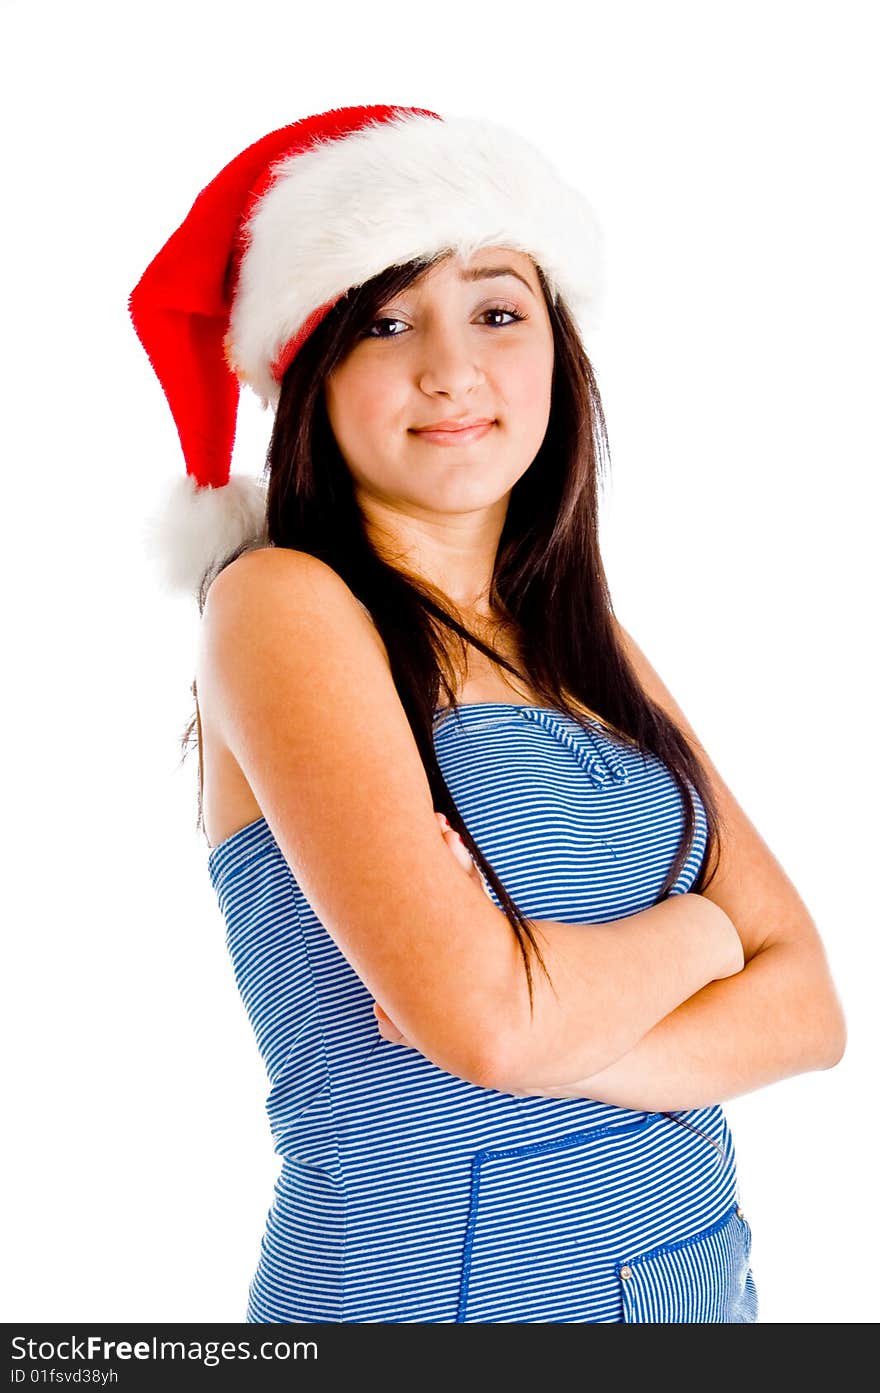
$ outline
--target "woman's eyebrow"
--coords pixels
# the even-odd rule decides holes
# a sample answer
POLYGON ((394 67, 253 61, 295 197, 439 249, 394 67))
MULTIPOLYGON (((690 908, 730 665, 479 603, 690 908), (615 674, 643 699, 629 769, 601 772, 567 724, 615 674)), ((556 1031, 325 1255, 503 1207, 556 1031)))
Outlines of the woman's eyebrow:
POLYGON ((466 281, 475 281, 481 279, 510 275, 514 276, 522 282, 534 297, 534 291, 524 277, 511 267, 502 266, 500 267, 476 267, 459 271, 459 279, 466 281))

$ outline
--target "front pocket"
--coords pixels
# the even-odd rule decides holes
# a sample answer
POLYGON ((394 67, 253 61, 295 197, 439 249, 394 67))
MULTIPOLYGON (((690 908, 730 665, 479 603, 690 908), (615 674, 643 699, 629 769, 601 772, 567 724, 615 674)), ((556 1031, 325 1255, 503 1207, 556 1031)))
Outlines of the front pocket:
POLYGON ((461 1322, 582 1322, 619 1319, 619 1301, 610 1252, 603 1257, 600 1250, 608 1241, 609 1205, 614 1211, 616 1192, 626 1185, 634 1147, 656 1121, 655 1114, 644 1114, 626 1122, 595 1126, 548 1140, 480 1151, 472 1159, 470 1202, 464 1246, 456 1321, 461 1322))
POLYGON ((640 1323, 755 1322, 757 1318, 757 1293, 750 1265, 752 1238, 750 1228, 741 1208, 735 1203, 717 1222, 694 1235, 638 1254, 621 1257, 618 1268, 625 1322, 640 1323))

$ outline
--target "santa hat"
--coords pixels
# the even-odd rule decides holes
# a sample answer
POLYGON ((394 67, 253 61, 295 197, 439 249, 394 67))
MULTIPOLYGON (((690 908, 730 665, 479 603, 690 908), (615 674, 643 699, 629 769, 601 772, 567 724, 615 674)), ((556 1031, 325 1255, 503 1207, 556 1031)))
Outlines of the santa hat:
POLYGON ((356 106, 309 116, 264 136, 233 159, 199 194, 187 216, 146 269, 128 300, 134 328, 163 387, 178 430, 186 466, 148 525, 147 539, 171 589, 197 592, 207 570, 245 542, 266 542, 265 487, 255 476, 230 474, 240 383, 248 384, 266 407, 277 405, 282 377, 304 342, 342 295, 392 266, 450 251, 467 259, 482 246, 505 246, 529 254, 541 267, 554 300, 561 294, 583 338, 596 328, 602 284, 602 233, 590 206, 525 138, 482 118, 450 117, 414 107, 356 106))

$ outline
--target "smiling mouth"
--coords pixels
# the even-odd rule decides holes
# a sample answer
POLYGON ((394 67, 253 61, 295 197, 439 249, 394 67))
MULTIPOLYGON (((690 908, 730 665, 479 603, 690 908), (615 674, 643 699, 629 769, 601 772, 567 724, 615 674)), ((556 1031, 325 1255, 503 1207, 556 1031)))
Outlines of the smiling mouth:
POLYGON ((417 430, 412 432, 416 437, 428 443, 443 445, 460 446, 470 442, 478 440, 487 434, 497 424, 494 420, 481 425, 457 429, 429 429, 417 430))

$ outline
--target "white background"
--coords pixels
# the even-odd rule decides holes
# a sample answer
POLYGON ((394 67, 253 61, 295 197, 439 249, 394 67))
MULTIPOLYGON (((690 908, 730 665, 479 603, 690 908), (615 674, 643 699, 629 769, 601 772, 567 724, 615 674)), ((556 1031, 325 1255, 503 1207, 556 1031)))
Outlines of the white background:
MULTIPOLYGON (((6 4, 0 6, 4 193, 2 355, 4 488, 4 991, 3 1311, 5 1320, 240 1321, 278 1166, 263 1108, 268 1085, 234 980, 197 830, 195 753, 178 768, 179 738, 190 715, 197 605, 162 593, 141 548, 142 521, 183 462, 172 416, 127 316, 127 294, 200 191, 234 155, 271 129, 334 106, 390 102, 492 118, 527 134, 591 200, 605 229, 609 262, 605 327, 591 350, 608 418, 613 473, 603 503, 602 540, 616 610, 687 712, 732 790, 793 879, 820 928, 849 1021, 849 1050, 838 1068, 785 1080, 728 1104, 764 1323, 876 1321, 877 910, 876 571, 878 350, 877 65, 870 3, 599 3, 372 5, 350 10, 264 3, 6 4)), ((260 473, 271 417, 246 396, 233 468, 260 473)))

